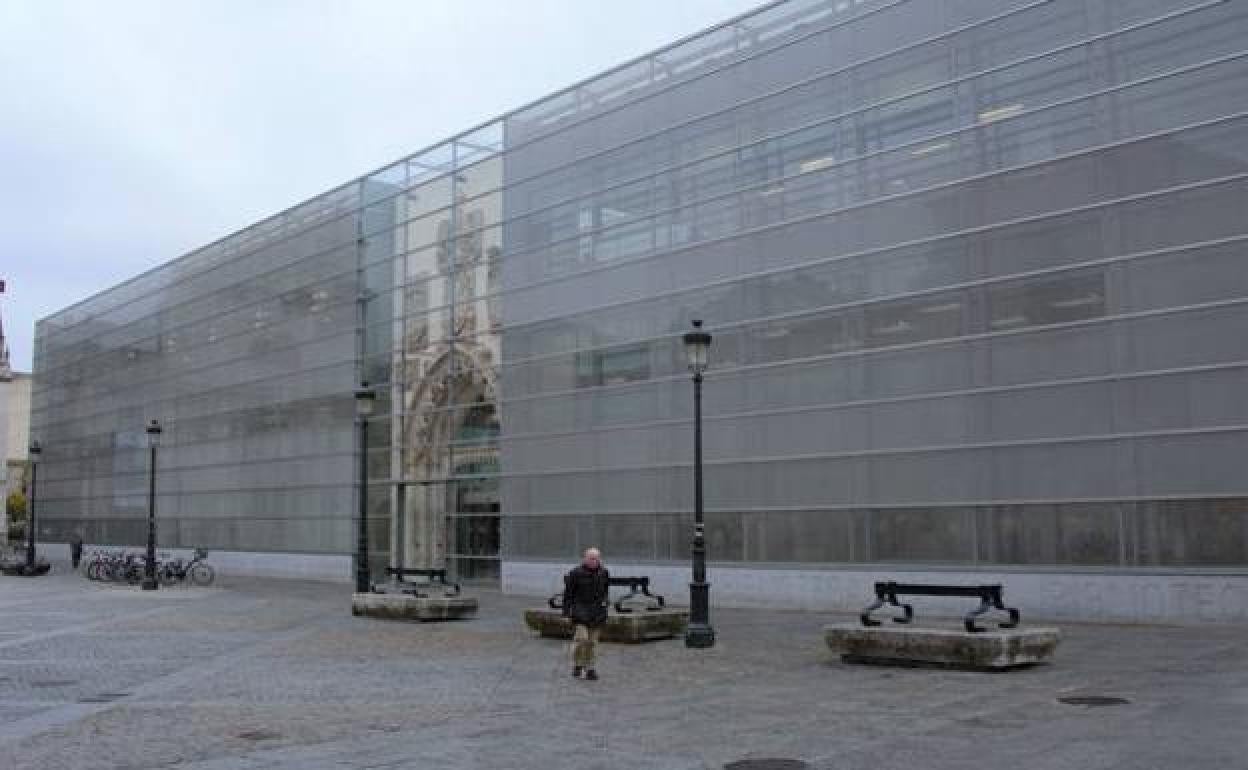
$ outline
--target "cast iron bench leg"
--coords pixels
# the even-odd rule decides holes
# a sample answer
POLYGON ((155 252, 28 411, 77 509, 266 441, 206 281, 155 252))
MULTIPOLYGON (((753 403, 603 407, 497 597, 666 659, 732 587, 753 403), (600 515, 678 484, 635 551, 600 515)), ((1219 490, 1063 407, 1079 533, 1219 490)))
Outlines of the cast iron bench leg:
POLYGON ((452 597, 458 596, 461 592, 461 588, 460 584, 456 582, 452 583, 447 581, 444 575, 440 577, 439 581, 446 590, 444 592, 445 596, 452 597))
POLYGON ((992 608, 992 601, 986 596, 982 596, 980 605, 974 610, 968 613, 964 618, 964 627, 968 633, 975 633, 984 632, 984 628, 976 624, 975 619, 992 608))
POLYGON ((999 628, 1014 628, 1018 626, 1020 622, 1020 613, 1018 609, 1004 606, 1002 599, 999 595, 995 597, 994 605, 996 609, 1007 612, 1009 616, 1009 620, 998 624, 999 628))
POLYGON ((904 615, 900 617, 894 617, 893 622, 901 624, 911 624, 914 618, 914 613, 912 605, 901 603, 894 598, 893 604, 901 609, 904 615))
POLYGON ((911 605, 901 603, 898 599, 896 594, 881 590, 877 592, 876 600, 860 613, 860 622, 865 626, 870 627, 879 626, 880 622, 870 617, 871 613, 887 604, 900 608, 903 614, 899 617, 891 618, 895 623, 908 624, 913 621, 914 613, 911 605))
POLYGON ((860 620, 863 625, 869 627, 879 626, 881 622, 870 617, 871 613, 883 606, 885 603, 882 598, 879 597, 870 605, 862 610, 860 614, 860 620))
POLYGON ((617 600, 614 604, 614 606, 617 612, 623 614, 631 613, 633 611, 631 607, 625 607, 623 603, 639 593, 634 587, 630 592, 617 600))

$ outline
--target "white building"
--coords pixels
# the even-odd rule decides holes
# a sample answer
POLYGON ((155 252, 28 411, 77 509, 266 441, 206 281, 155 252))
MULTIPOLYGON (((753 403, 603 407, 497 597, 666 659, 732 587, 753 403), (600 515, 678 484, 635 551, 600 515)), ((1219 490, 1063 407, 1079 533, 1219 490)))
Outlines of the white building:
MULTIPOLYGON (((3 491, 5 501, 12 492, 20 490, 23 476, 22 470, 25 463, 29 441, 29 425, 32 377, 29 373, 15 372, 11 370, 8 345, 4 335, 2 317, 0 317, 0 487, 3 491)), ((7 540, 8 515, 0 515, 0 544, 7 540)))

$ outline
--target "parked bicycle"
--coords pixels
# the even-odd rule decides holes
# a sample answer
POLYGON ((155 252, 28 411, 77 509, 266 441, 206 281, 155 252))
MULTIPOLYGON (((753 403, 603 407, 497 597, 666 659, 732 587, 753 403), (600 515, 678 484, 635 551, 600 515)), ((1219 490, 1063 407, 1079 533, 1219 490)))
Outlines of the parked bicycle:
POLYGON ((112 581, 119 578, 124 579, 126 561, 133 556, 124 552, 96 550, 92 552, 85 563, 84 574, 89 579, 99 581, 112 581))
POLYGON ((203 549, 195 549, 193 558, 188 563, 179 558, 158 565, 158 578, 162 585, 171 585, 189 580, 192 585, 201 586, 209 586, 215 578, 215 572, 212 567, 205 562, 209 552, 203 549))
MULTIPOLYGON (((91 580, 105 582, 127 583, 133 585, 140 584, 146 573, 146 556, 143 552, 109 551, 96 550, 91 553, 83 567, 84 575, 91 580)), ((205 562, 209 552, 203 549, 195 549, 193 558, 188 561, 181 558, 169 559, 167 554, 159 554, 153 571, 162 585, 170 586, 185 582, 198 586, 208 586, 215 580, 215 570, 205 562)))

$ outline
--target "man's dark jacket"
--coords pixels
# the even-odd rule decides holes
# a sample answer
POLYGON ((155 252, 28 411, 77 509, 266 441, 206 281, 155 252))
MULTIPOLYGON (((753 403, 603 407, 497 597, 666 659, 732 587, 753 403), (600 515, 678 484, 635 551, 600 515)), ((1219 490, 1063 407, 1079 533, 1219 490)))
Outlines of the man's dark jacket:
POLYGON ((571 619, 574 623, 594 627, 605 625, 607 618, 607 606, 609 587, 608 572, 605 567, 590 569, 582 564, 571 570, 564 578, 565 586, 563 596, 563 614, 571 619))

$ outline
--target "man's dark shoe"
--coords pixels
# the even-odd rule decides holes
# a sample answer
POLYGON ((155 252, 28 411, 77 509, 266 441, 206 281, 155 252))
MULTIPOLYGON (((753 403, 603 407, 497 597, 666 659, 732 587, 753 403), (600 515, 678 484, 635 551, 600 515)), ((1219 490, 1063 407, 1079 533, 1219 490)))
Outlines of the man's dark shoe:
POLYGON ((580 678, 583 671, 583 667, 578 665, 573 667, 572 676, 575 678, 580 678))
POLYGON ((596 670, 591 668, 586 673, 585 678, 588 680, 595 681, 599 678, 596 672, 596 670))

